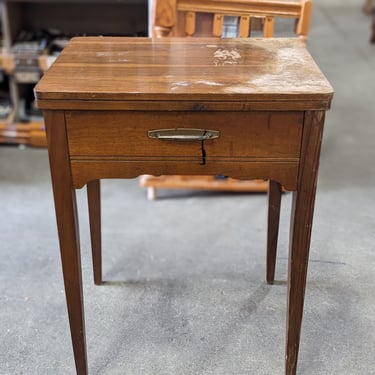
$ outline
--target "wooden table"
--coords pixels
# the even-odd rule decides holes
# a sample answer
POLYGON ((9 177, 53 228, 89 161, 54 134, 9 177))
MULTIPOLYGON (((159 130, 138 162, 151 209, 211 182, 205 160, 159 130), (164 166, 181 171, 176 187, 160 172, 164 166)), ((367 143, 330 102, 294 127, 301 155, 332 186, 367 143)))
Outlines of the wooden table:
MULTIPOLYGON (((79 243, 75 191, 87 184, 94 263, 94 279, 97 284, 101 283, 100 191, 99 180, 103 178, 129 178, 144 174, 225 175, 241 179, 260 178, 270 180, 274 187, 281 186, 293 192, 288 284, 288 305, 286 363, 286 375, 295 374, 296 370, 318 166, 325 112, 329 107, 334 92, 300 40, 294 39, 165 39, 88 37, 73 39, 35 88, 37 103, 44 112, 67 303, 77 374, 87 374, 87 368, 79 243)), ((278 223, 277 217, 271 225, 271 235, 274 230, 278 223)))

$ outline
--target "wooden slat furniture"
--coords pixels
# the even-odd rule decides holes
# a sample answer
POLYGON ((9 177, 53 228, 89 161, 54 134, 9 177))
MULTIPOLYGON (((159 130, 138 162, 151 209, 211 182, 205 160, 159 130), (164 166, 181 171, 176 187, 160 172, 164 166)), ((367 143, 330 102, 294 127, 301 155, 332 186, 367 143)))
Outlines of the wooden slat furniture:
POLYGON ((224 16, 238 16, 240 24, 238 37, 248 37, 250 34, 250 25, 252 20, 259 18, 264 19, 263 28, 264 37, 272 37, 274 33, 274 24, 275 18, 294 18, 297 22, 295 31, 297 36, 305 40, 307 39, 310 26, 312 4, 312 0, 194 0, 156 0, 154 6, 154 15, 153 36, 159 37, 164 36, 207 36, 207 33, 211 33, 211 36, 218 37, 222 36, 224 16), (204 17, 203 26, 197 20, 202 14, 209 15, 209 17, 204 17), (207 21, 211 18, 211 22, 207 21))
POLYGON ((14 143, 15 138, 18 144, 26 144, 31 145, 35 147, 46 147, 47 145, 45 133, 44 122, 34 121, 36 122, 6 124, 0 122, 0 143, 14 143))
POLYGON ((34 89, 37 103, 44 113, 66 296, 77 374, 88 374, 86 351, 78 222, 75 191, 87 184, 95 284, 102 283, 101 253, 100 178, 131 178, 142 174, 165 175, 226 175, 245 180, 258 178, 270 180, 267 257, 267 281, 273 283, 280 207, 281 185, 293 192, 288 282, 286 355, 286 375, 296 374, 297 362, 319 158, 325 112, 330 106, 333 90, 300 40, 293 38, 261 40, 257 39, 167 38, 157 39, 137 38, 88 37, 73 39, 34 89), (226 64, 222 55, 230 56, 231 64, 226 64), (197 124, 205 124, 200 130, 197 124))
MULTIPOLYGON (((224 16, 236 16, 239 20, 237 37, 250 37, 253 23, 261 21, 264 37, 273 37, 275 18, 289 18, 296 19, 295 34, 306 42, 309 31, 312 5, 311 0, 236 0, 232 1, 214 0, 156 0, 154 6, 153 37, 176 36, 194 36, 203 37, 207 36, 220 37, 225 36, 224 27, 224 16)), ((147 188, 147 197, 151 200, 156 199, 156 188, 173 189, 192 189, 239 192, 266 192, 268 188, 268 181, 259 180, 239 181, 235 179, 210 176, 182 176, 176 175, 160 176, 144 175, 140 181, 140 185, 147 188)))

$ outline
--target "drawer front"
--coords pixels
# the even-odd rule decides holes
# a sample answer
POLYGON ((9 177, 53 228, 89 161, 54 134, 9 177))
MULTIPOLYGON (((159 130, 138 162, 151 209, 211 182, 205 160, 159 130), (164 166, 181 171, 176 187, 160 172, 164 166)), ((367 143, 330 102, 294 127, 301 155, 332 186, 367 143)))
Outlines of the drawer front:
POLYGON ((202 148, 204 148, 205 161, 247 159, 299 159, 303 121, 303 112, 148 112, 114 111, 67 111, 66 120, 70 158, 101 157, 119 159, 123 158, 149 160, 200 160, 202 156, 202 148), (195 128, 207 130, 217 130, 220 134, 219 138, 202 141, 190 141, 155 139, 149 139, 148 132, 152 130, 172 128, 195 128))

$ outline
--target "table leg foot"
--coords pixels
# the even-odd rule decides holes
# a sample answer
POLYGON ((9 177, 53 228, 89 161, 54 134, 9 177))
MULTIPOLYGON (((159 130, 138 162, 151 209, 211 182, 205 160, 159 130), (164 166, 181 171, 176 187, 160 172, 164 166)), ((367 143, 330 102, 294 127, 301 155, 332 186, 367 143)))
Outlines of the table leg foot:
POLYGON ((102 276, 102 257, 101 234, 101 213, 100 190, 100 180, 95 180, 87 183, 87 188, 88 206, 89 212, 90 232, 91 236, 92 256, 93 266, 94 282, 96 285, 100 285, 103 283, 102 276))
POLYGON ((282 189, 281 184, 275 181, 269 181, 268 202, 268 218, 267 241, 267 256, 266 279, 268 284, 273 284, 274 280, 276 260, 279 226, 280 210, 282 189))

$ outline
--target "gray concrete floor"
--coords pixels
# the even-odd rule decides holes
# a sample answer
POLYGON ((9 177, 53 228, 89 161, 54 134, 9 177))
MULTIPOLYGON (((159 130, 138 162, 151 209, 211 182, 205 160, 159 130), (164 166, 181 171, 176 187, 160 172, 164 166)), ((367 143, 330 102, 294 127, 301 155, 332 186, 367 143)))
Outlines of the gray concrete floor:
MULTIPOLYGON (((284 195, 283 200, 276 282, 274 286, 265 285, 265 241, 266 197, 262 195, 201 193, 197 192, 163 192, 161 199, 149 203, 137 180, 103 181, 103 217, 104 275, 107 285, 93 286, 85 193, 78 190, 89 366, 90 374, 175 374, 180 375, 283 374, 286 302, 287 244, 291 195, 284 195)), ((375 292, 375 161, 375 46, 369 44, 370 18, 361 13, 362 0, 315 0, 312 28, 308 48, 336 90, 333 106, 327 117, 316 206, 298 371, 300 375, 327 374, 332 375, 375 374, 375 292)), ((0 374, 65 375, 74 374, 74 368, 60 263, 46 150, 25 149, 1 146, 0 151, 0 374)))

